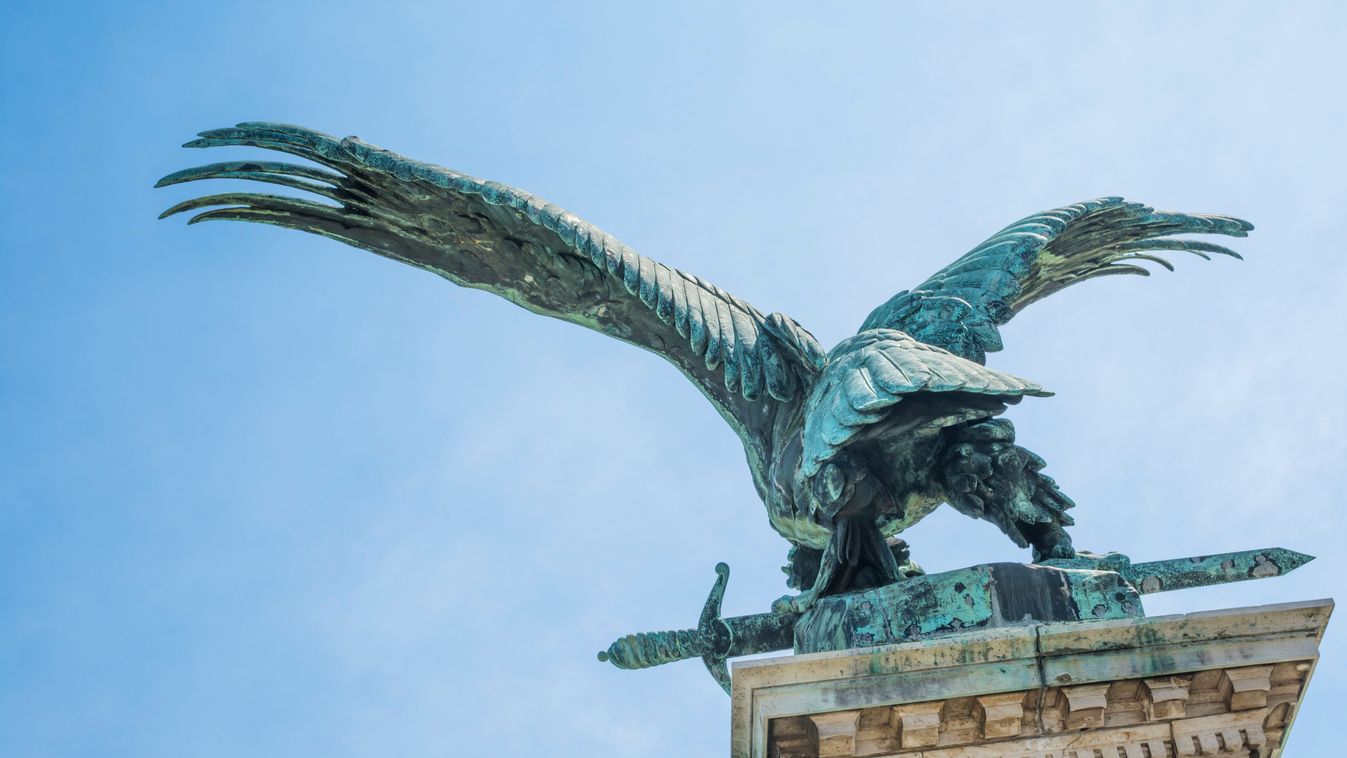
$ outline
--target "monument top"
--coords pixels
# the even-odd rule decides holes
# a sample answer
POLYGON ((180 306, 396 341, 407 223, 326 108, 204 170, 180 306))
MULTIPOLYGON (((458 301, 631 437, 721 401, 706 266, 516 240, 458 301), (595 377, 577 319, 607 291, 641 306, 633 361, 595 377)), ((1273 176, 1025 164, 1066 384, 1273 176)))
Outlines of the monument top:
POLYGON ((1060 623, 981 630, 941 639, 872 648, 743 661, 734 665, 731 755, 735 758, 847 756, 931 758, 1053 758, 1225 756, 1278 757, 1314 668, 1333 602, 1317 601, 1160 617, 1060 623))

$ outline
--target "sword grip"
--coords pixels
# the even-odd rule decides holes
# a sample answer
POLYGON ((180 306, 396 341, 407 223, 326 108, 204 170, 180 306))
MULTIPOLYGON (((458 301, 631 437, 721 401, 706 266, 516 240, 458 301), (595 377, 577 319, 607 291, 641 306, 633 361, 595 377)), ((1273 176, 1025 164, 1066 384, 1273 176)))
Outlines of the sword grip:
POLYGON ((610 662, 618 668, 629 669, 646 668, 689 658, 700 657, 710 649, 710 643, 706 635, 697 630, 676 630, 628 635, 613 642, 607 650, 598 653, 598 660, 610 662))

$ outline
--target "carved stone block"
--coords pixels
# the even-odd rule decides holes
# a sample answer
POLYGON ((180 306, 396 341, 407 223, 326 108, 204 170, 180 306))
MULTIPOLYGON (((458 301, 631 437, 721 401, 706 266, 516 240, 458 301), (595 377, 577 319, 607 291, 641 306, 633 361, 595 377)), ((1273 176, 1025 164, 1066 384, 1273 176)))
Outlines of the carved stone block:
POLYGON ((817 728, 818 738, 818 754, 821 758, 825 756, 850 756, 854 752, 856 732, 860 715, 859 710, 808 715, 817 728))
POLYGON ((1145 714, 1148 720, 1160 720, 1182 718, 1186 716, 1186 704, 1189 697, 1189 686, 1191 679, 1187 677, 1170 676, 1170 677, 1144 679, 1142 683, 1144 696, 1145 714))
POLYGON ((1062 688, 1062 694, 1066 705, 1065 722, 1067 731, 1102 726, 1104 722, 1104 713, 1107 702, 1106 697, 1110 684, 1085 685, 1062 688))
POLYGON ((1227 704, 1230 710, 1237 711, 1267 706, 1269 691, 1271 687, 1271 675, 1274 667, 1269 665, 1226 669, 1221 688, 1227 699, 1227 704))
POLYGON ((977 698, 981 713, 981 736, 985 739, 995 739, 1018 736, 1022 730, 1024 692, 1016 692, 982 696, 977 698))
POLYGON ((1267 714, 1261 709, 1256 711, 1234 712, 1173 722, 1172 729, 1175 755, 1184 758, 1191 756, 1250 756, 1256 749, 1261 753, 1266 744, 1266 737, 1262 728, 1262 721, 1267 714))
POLYGON ((893 708, 893 713, 899 724, 899 743, 903 749, 909 748, 935 746, 939 740, 940 714, 944 702, 927 702, 902 705, 893 708))

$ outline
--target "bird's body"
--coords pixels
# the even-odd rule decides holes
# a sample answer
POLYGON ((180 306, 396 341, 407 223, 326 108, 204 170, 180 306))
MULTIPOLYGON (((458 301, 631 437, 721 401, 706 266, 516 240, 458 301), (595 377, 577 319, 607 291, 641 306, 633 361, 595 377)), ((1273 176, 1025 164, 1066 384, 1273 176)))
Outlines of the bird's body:
MULTIPOLYGON (((820 562, 822 578, 788 570, 798 588, 836 591, 899 579, 898 558, 890 565, 881 543, 916 523, 944 502, 962 502, 949 492, 948 478, 960 471, 962 450, 1014 442, 1010 424, 992 420, 1023 396, 1048 394, 1035 384, 990 369, 920 341, 899 330, 876 327, 841 342, 829 353, 826 365, 801 408, 775 435, 769 489, 764 497, 773 528, 797 546, 796 556, 809 556, 808 567, 820 562), (854 547, 849 555, 824 557, 844 520, 869 541, 870 553, 854 547), (851 573, 830 574, 828 567, 850 567, 851 573)), ((1042 556, 1066 556, 1070 546, 1063 531, 1037 540, 1001 525, 1022 546, 1031 543, 1042 556)), ((1063 512, 1071 504, 1063 497, 1052 506, 1028 502, 1031 519, 1070 523, 1063 512)), ((1050 479, 1040 477, 1044 490, 1060 496, 1050 479)), ((1009 501, 997 504, 999 513, 1009 513, 1009 501)), ((981 507, 968 515, 987 517, 981 507)))
POLYGON ((232 193, 185 201, 164 214, 210 207, 191 220, 226 219, 268 223, 317 233, 441 275, 459 285, 489 290, 535 313, 567 320, 657 353, 677 366, 708 398, 743 441, 749 467, 773 528, 794 545, 787 573, 802 595, 780 601, 799 611, 819 594, 896 581, 912 571, 902 544, 888 541, 946 501, 967 515, 991 521, 1038 559, 1075 555, 1065 531, 1071 502, 1042 471, 1043 459, 1015 444, 1013 426, 997 416, 1024 397, 1048 395, 1039 385, 985 367, 986 353, 1001 349, 997 328, 1028 304, 1085 278, 1148 271, 1132 264, 1168 250, 1236 255, 1222 246, 1172 236, 1197 232, 1244 236, 1252 225, 1229 217, 1163 213, 1119 198, 1102 198, 1031 216, 1004 229, 911 291, 902 291, 869 315, 859 333, 826 352, 809 332, 783 314, 766 314, 706 282, 636 253, 604 232, 525 192, 398 156, 352 138, 341 140, 297 127, 264 122, 207 132, 187 146, 250 145, 299 155, 324 167, 263 161, 221 163, 171 174, 160 185, 210 178, 242 178, 285 186, 327 198, 332 204, 279 195, 232 193))

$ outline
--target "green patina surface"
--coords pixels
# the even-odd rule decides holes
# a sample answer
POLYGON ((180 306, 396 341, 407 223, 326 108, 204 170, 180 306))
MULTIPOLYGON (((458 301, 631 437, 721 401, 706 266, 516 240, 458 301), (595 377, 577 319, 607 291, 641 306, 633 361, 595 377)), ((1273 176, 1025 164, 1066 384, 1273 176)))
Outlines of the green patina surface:
POLYGON ((1279 547, 1133 564, 1127 556, 1117 553, 1101 554, 1079 553, 1075 558, 1046 561, 1045 564, 1067 568, 1091 568, 1118 572, 1142 594, 1185 589, 1202 586, 1278 576, 1291 571, 1313 560, 1312 556, 1279 547))
POLYGON ((987 355, 1003 348, 999 329, 1026 306, 1078 282, 1119 274, 1147 274, 1142 261, 1173 268, 1159 253, 1173 252, 1240 257, 1232 250, 1190 235, 1246 236, 1253 225, 1234 217, 1166 212, 1110 196, 1030 215, 1006 227, 915 286, 899 292, 871 312, 855 335, 827 350, 799 323, 781 313, 765 313, 706 281, 642 255, 595 226, 529 192, 395 154, 352 137, 342 139, 286 123, 250 122, 204 132, 188 148, 252 146, 308 161, 233 160, 170 173, 157 186, 221 179, 278 184, 289 193, 229 192, 186 199, 163 214, 194 212, 190 222, 228 220, 267 224, 318 234, 436 274, 456 284, 490 292, 535 314, 563 320, 661 355, 697 387, 738 435, 770 525, 791 543, 788 585, 800 593, 777 600, 771 613, 728 618, 718 616, 729 569, 722 564, 697 629, 628 635, 599 656, 627 669, 698 656, 728 690, 727 657, 779 649, 819 650, 894 642, 1031 619, 1117 618, 1141 613, 1140 594, 1283 574, 1309 557, 1278 549, 1136 565, 1119 555, 1078 555, 1067 532, 1074 503, 1045 471, 1046 461, 1017 443, 1014 427, 1000 415, 1024 398, 1050 395, 1041 385, 986 367, 987 355), (892 538, 943 503, 995 525, 1045 567, 994 564, 924 577, 892 538))
POLYGON ((860 648, 923 640, 970 630, 1027 624, 1116 619, 1144 616, 1142 594, 1278 576, 1307 563, 1313 557, 1278 547, 1242 552, 1138 563, 1119 553, 1089 554, 1037 564, 987 564, 931 575, 918 575, 877 587, 821 597, 804 613, 776 612, 726 618, 718 616, 729 573, 726 564, 717 565, 717 576, 696 629, 637 634, 618 639, 598 657, 621 668, 643 668, 700 656, 715 679, 728 692, 731 687, 725 660, 732 657, 789 648, 804 653, 860 648))
POLYGON ((870 646, 914 639, 941 633, 983 627, 990 623, 995 612, 991 571, 986 566, 979 566, 961 570, 919 577, 869 590, 824 597, 802 615, 795 627, 794 652, 802 653, 870 646))
POLYGON ((821 598, 795 625, 794 649, 797 654, 901 643, 975 629, 1031 623, 1136 617, 1144 615, 1139 595, 1117 572, 1009 564, 991 564, 920 577, 868 590, 821 598))

